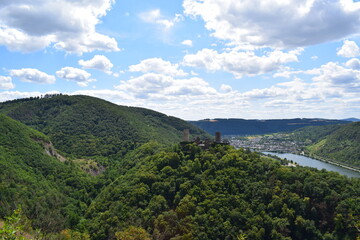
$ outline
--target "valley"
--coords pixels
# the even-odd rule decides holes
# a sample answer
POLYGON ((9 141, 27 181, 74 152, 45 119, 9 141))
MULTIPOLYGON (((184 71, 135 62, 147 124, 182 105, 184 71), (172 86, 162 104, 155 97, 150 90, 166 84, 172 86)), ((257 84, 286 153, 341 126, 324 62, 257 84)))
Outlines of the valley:
MULTIPOLYGON (((300 166, 290 167, 280 161, 242 148, 238 149, 226 144, 212 142, 206 149, 193 142, 181 142, 183 129, 190 129, 191 138, 214 138, 202 130, 182 120, 149 110, 119 106, 92 97, 55 95, 47 98, 23 99, 0 104, 0 180, 0 218, 3 225, 0 231, 0 236, 8 238, 21 235, 24 239, 91 239, 98 240, 117 239, 255 239, 355 239, 359 234, 355 225, 360 223, 360 198, 360 178, 348 178, 337 173, 300 166)), ((287 146, 281 137, 293 143, 300 143, 304 133, 316 133, 313 129, 297 135, 266 137, 274 148, 287 146)), ((254 137, 247 146, 263 144, 261 139, 254 137)), ((338 131, 342 128, 328 130, 327 133, 338 131)), ((303 145, 293 144, 295 150, 303 145)), ((312 143, 316 144, 315 137, 311 135, 312 143)))

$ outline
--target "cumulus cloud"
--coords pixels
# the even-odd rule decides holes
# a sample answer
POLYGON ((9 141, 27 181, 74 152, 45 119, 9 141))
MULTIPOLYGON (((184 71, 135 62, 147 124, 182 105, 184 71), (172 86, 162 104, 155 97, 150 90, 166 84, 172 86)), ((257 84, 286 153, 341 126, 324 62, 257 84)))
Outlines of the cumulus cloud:
POLYGON ((43 94, 39 92, 30 92, 12 91, 1 91, 0 94, 0 102, 17 99, 21 98, 25 98, 32 97, 40 96, 43 94))
POLYGON ((113 65, 109 59, 106 56, 102 55, 96 55, 91 59, 86 61, 84 60, 79 60, 79 65, 80 65, 84 68, 90 69, 94 69, 102 71, 108 74, 112 74, 111 68, 112 70, 113 65))
POLYGON ((173 27, 175 24, 183 19, 182 15, 176 14, 174 18, 170 19, 166 19, 166 18, 162 16, 160 9, 155 9, 153 10, 152 10, 140 13, 139 16, 143 21, 148 23, 157 24, 164 28, 166 30, 167 30, 173 27))
POLYGON ((12 78, 10 77, 4 76, 0 76, 0 89, 6 90, 14 88, 15 86, 12 82, 12 78))
POLYGON ((344 57, 349 58, 360 56, 360 50, 357 44, 353 41, 345 40, 343 46, 337 51, 337 55, 344 57))
POLYGON ((232 87, 228 85, 224 84, 223 83, 220 87, 220 91, 221 90, 224 92, 231 92, 232 91, 232 87))
POLYGON ((129 70, 130 72, 155 73, 163 74, 173 76, 185 76, 188 74, 187 73, 180 69, 178 64, 173 64, 160 58, 151 58, 143 60, 138 64, 129 66, 129 70))
POLYGON ((190 96, 216 93, 215 89, 211 88, 207 82, 200 78, 195 77, 188 79, 176 79, 171 76, 161 74, 151 73, 147 73, 143 75, 126 81, 123 81, 120 85, 116 86, 116 89, 121 90, 128 93, 133 95, 138 98, 167 99, 173 98, 179 96, 190 96))
POLYGON ((36 69, 30 68, 23 68, 21 69, 14 69, 9 71, 10 75, 10 76, 19 78, 20 80, 24 82, 35 83, 52 84, 56 82, 55 76, 49 75, 36 69))
POLYGON ((193 45, 193 44, 192 40, 184 40, 184 42, 183 40, 181 44, 187 46, 192 47, 193 45))
POLYGON ((360 60, 356 58, 353 58, 349 60, 345 63, 345 67, 346 66, 352 69, 356 70, 360 70, 360 60))
POLYGON ((183 64, 187 66, 204 68, 211 71, 218 71, 220 70, 232 73, 236 78, 240 78, 244 76, 253 76, 274 71, 280 68, 283 64, 291 62, 297 62, 298 60, 297 55, 300 55, 301 49, 288 52, 288 53, 278 50, 270 52, 263 56, 257 56, 254 52, 250 51, 245 52, 233 50, 221 53, 211 49, 203 49, 195 54, 184 55, 183 64))
POLYGON ((91 82, 96 81, 95 79, 91 79, 91 74, 81 69, 70 67, 65 67, 55 73, 60 78, 67 79, 65 80, 73 81, 77 82, 78 85, 82 87, 86 87, 91 82))
POLYGON ((360 71, 355 69, 350 69, 333 62, 328 63, 323 65, 319 68, 309 71, 307 73, 317 75, 312 79, 316 82, 322 85, 327 85, 333 87, 341 87, 347 90, 350 90, 355 88, 360 89, 360 71))
POLYGON ((96 50, 109 51, 118 51, 119 49, 115 39, 105 35, 96 32, 95 26, 100 22, 101 17, 105 16, 110 9, 114 1, 110 0, 76 1, 59 0, 57 1, 37 0, 33 1, 21 0, 15 1, 5 1, 0 4, 0 44, 5 46, 11 50, 25 52, 40 50, 53 45, 58 49, 64 50, 70 53, 75 53, 80 54, 96 50))
POLYGON ((245 47, 257 47, 290 48, 308 46, 344 38, 356 34, 360 33, 360 2, 341 0, 328 1, 316 0, 290 0, 286 1, 270 0, 266 1, 260 0, 209 0, 205 1, 199 0, 184 0, 183 5, 185 15, 193 17, 199 17, 204 20, 206 28, 211 31, 213 36, 219 39, 228 41, 233 44, 245 47))

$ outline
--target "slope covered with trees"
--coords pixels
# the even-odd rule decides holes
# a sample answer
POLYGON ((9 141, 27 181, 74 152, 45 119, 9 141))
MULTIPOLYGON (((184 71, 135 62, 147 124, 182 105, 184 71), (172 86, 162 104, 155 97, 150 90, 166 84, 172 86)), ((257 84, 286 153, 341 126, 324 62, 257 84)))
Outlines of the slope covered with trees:
POLYGON ((0 113, 0 218, 11 215, 11 211, 21 206, 26 216, 32 220, 33 227, 42 229, 48 232, 56 232, 66 228, 74 227, 79 223, 92 198, 97 195, 96 180, 84 173, 71 162, 62 162, 46 153, 46 148, 50 143, 48 137, 43 134, 24 125, 0 113))
POLYGON ((360 122, 356 122, 340 126, 339 126, 323 136, 319 135, 319 137, 315 143, 307 147, 307 150, 312 154, 330 159, 360 168, 360 122))
MULTIPOLYGON (((50 98, 19 100, 0 104, 1 111, 23 122, 17 121, 5 115, 0 115, 0 219, 11 215, 12 211, 21 207, 25 216, 31 220, 33 228, 38 228, 46 235, 45 239, 159 239, 163 240, 196 239, 302 239, 352 240, 359 236, 360 218, 360 179, 350 179, 339 174, 302 167, 284 167, 278 161, 241 149, 237 150, 228 145, 214 144, 208 149, 203 149, 195 144, 169 144, 180 140, 182 128, 190 128, 184 121, 145 109, 120 107, 98 99, 82 96, 54 96, 50 98), (77 157, 85 156, 111 160, 104 172, 97 176, 91 176, 82 171, 76 163, 77 157), (66 159, 56 155, 57 149, 52 147, 51 140, 66 155, 66 159)), ((12 232, 11 221, 5 221, 7 234, 12 232)), ((191 131, 200 135, 204 133, 194 127, 191 131)))
POLYGON ((0 103, 0 113, 4 113, 13 118, 31 127, 44 133, 49 136, 55 147, 65 153, 77 156, 112 156, 117 157, 121 156, 126 152, 148 141, 153 140, 166 144, 171 144, 181 140, 183 129, 190 129, 190 132, 196 136, 209 136, 205 132, 194 126, 180 119, 162 114, 148 109, 129 107, 116 105, 101 99, 87 96, 72 96, 58 95, 44 98, 33 98, 23 99, 0 103))
POLYGON ((360 180, 347 178, 335 173, 300 167, 284 167, 275 161, 250 152, 235 149, 229 146, 215 145, 206 152, 195 145, 177 145, 170 149, 165 149, 155 143, 149 143, 129 154, 118 169, 122 174, 100 193, 90 206, 86 214, 88 230, 93 239, 119 239, 123 236, 133 237, 140 236, 144 239, 265 239, 355 239, 358 233, 356 227, 360 220, 360 180))

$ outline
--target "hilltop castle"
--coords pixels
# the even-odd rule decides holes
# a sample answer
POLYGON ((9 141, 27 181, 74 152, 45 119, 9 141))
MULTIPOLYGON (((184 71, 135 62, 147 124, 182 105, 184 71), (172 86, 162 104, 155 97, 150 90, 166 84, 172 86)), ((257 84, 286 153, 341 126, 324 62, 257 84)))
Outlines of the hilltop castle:
POLYGON ((194 138, 191 142, 190 139, 190 133, 189 129, 184 129, 183 132, 183 141, 179 143, 184 144, 194 143, 196 144, 200 147, 204 149, 209 149, 210 146, 219 144, 222 145, 229 145, 229 141, 227 140, 222 140, 221 137, 221 132, 217 132, 216 131, 214 140, 207 139, 203 140, 202 140, 198 137, 194 138))

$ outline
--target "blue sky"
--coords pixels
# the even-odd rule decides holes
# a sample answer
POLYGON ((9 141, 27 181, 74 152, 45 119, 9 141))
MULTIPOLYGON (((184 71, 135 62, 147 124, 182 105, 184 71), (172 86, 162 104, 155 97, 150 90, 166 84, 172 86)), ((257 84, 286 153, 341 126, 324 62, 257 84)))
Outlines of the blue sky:
POLYGON ((98 97, 121 105, 145 107, 188 120, 208 118, 229 118, 264 119, 305 117, 316 118, 337 118, 360 117, 360 2, 349 0, 174 0, 55 0, 6 0, 0 2, 0 101, 43 95, 47 93, 82 94, 98 97))

